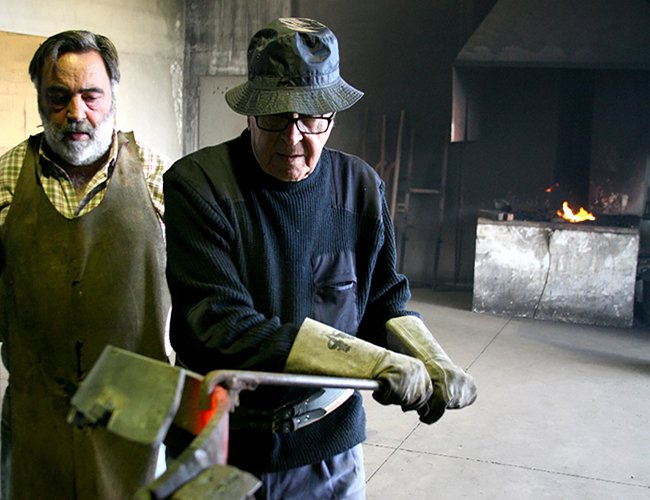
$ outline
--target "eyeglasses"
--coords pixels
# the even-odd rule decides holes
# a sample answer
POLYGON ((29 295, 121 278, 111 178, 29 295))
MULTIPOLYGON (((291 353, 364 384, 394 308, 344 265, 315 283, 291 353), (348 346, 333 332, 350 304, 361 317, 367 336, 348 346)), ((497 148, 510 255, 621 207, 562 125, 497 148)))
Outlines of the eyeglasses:
POLYGON ((300 115, 296 117, 281 114, 269 115, 255 116, 255 120, 258 128, 265 131, 275 132, 279 132, 283 131, 292 124, 296 124, 297 128, 301 134, 321 134, 326 132, 329 128, 331 123, 334 118, 334 113, 329 116, 322 116, 300 115))

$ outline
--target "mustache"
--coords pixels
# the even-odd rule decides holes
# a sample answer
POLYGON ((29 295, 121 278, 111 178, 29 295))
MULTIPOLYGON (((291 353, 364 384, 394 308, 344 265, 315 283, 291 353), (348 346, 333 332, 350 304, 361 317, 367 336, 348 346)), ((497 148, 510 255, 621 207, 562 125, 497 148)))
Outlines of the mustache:
POLYGON ((86 121, 81 122, 70 122, 64 127, 59 130, 62 135, 67 135, 73 133, 84 133, 88 134, 92 136, 94 132, 94 128, 86 121))
POLYGON ((74 133, 84 133, 88 135, 90 139, 94 139, 96 134, 96 130, 88 121, 74 122, 69 122, 63 126, 59 126, 48 120, 43 120, 43 128, 48 132, 53 139, 60 142, 67 142, 67 138, 74 133))

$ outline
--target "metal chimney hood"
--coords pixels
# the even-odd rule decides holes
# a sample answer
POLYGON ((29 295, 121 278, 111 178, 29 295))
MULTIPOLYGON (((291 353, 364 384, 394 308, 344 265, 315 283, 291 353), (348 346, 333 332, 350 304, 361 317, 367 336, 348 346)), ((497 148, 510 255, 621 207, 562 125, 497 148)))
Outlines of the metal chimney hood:
POLYGON ((610 69, 650 69, 650 0, 499 0, 459 53, 455 61, 455 66, 501 66, 610 69))

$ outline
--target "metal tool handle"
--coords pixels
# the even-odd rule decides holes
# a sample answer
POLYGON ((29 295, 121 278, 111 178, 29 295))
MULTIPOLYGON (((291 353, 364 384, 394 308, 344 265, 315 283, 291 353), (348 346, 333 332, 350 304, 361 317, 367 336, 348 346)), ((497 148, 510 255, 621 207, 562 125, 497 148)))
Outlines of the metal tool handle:
POLYGON ((279 373, 237 370, 215 370, 207 373, 203 379, 201 394, 206 402, 218 384, 229 391, 236 401, 238 393, 242 390, 254 390, 260 385, 266 385, 314 388, 337 388, 377 391, 380 386, 376 380, 300 374, 279 373))

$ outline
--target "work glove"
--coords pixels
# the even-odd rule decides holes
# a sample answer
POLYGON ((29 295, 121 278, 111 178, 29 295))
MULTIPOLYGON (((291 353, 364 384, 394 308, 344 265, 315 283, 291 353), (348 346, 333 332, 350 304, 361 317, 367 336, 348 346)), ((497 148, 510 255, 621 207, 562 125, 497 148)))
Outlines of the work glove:
POLYGON ((472 404, 476 400, 477 392, 473 377, 458 366, 454 364, 427 328, 421 319, 415 316, 404 316, 391 319, 386 323, 388 334, 388 346, 397 351, 412 355, 423 362, 434 386, 434 391, 426 406, 419 409, 420 420, 425 423, 432 424, 441 418, 444 413, 445 409, 459 409, 472 404))
POLYGON ((390 351, 337 330, 307 317, 300 328, 287 360, 284 372, 311 374, 378 380, 381 388, 373 393, 373 398, 383 405, 395 404, 400 405, 404 411, 417 409, 426 405, 432 394, 433 388, 430 378, 422 362, 410 356, 390 351))

